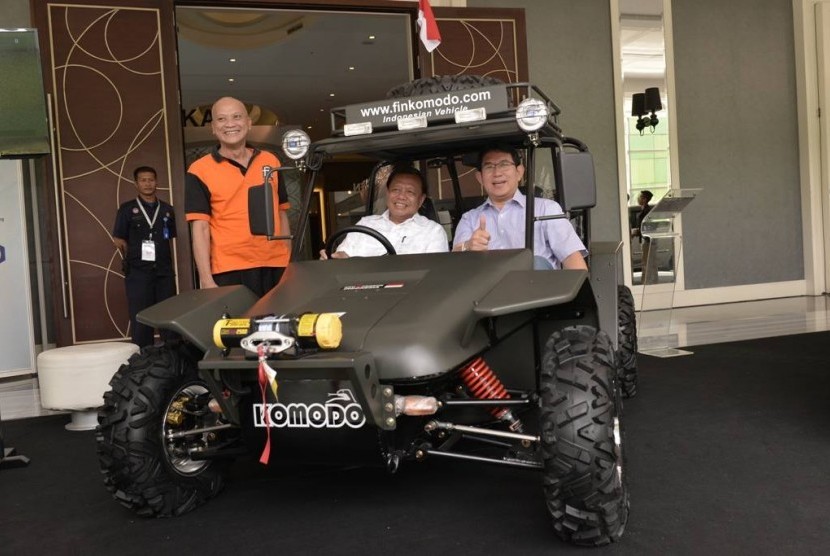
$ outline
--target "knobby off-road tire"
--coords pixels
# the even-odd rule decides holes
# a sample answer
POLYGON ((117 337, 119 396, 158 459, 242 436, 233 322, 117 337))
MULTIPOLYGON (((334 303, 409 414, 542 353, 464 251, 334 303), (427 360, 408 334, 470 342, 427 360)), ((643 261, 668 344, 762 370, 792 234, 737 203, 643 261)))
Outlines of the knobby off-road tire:
POLYGON ((447 75, 422 78, 393 87, 387 93, 387 98, 398 98, 431 94, 497 85, 505 83, 497 78, 475 75, 447 75))
POLYGON ((636 317, 633 295, 628 287, 621 284, 618 288, 618 342, 617 359, 618 373, 622 395, 626 398, 630 398, 637 394, 638 378, 637 351, 638 351, 636 317))
POLYGON ((543 491, 555 531, 565 541, 584 546, 597 546, 616 541, 621 537, 627 521, 629 504, 624 465, 623 438, 621 423, 621 400, 616 385, 613 347, 606 334, 586 326, 567 328, 552 335, 545 347, 541 383, 541 445, 544 468, 543 491))
POLYGON ((112 389, 104 394, 104 405, 99 414, 99 425, 96 436, 99 461, 106 488, 118 502, 145 517, 166 517, 180 515, 192 510, 217 494, 223 486, 227 461, 191 459, 186 450, 204 440, 202 435, 190 436, 174 441, 165 441, 163 434, 215 424, 215 416, 208 411, 200 416, 193 414, 194 399, 205 399, 208 393, 205 383, 200 380, 194 363, 171 348, 145 348, 135 354, 116 373, 110 383, 112 389), (174 403, 184 403, 188 409, 178 414, 183 420, 178 424, 169 423, 167 417, 177 412, 174 403))

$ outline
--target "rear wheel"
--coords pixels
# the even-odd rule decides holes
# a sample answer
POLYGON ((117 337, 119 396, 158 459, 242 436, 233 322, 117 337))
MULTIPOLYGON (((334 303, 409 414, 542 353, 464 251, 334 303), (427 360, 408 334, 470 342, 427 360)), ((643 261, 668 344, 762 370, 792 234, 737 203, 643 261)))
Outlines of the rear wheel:
POLYGON ((193 429, 217 425, 217 416, 207 408, 210 397, 206 384, 200 380, 194 363, 177 352, 167 348, 148 348, 134 355, 114 376, 110 383, 112 390, 104 394, 104 406, 100 412, 97 439, 99 462, 107 488, 121 504, 146 517, 167 517, 186 513, 216 495, 222 489, 227 461, 197 459, 193 456, 208 448, 216 432, 181 435, 193 429))
POLYGON ((613 348, 607 336, 591 327, 577 326, 554 333, 546 344, 541 380, 541 442, 544 470, 543 490, 556 533, 563 539, 578 545, 595 546, 613 542, 620 539, 627 521, 629 503, 625 476, 621 414, 621 402, 616 385, 613 348))
POLYGON ((633 397, 637 392, 638 379, 637 356, 638 351, 636 318, 633 295, 628 287, 621 284, 618 288, 618 340, 617 363, 622 395, 627 398, 633 397))

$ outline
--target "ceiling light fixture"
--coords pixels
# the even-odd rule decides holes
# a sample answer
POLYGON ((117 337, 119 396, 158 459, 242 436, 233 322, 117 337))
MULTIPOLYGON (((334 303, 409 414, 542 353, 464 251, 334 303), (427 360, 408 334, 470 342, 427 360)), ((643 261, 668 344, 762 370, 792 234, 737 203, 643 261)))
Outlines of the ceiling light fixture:
POLYGON ((235 58, 229 58, 229 62, 233 63, 237 61, 237 59, 235 58))
POLYGON ((233 78, 228 78, 228 80, 231 84, 232 83, 236 80, 233 78))
POLYGON ((334 97, 335 95, 335 93, 329 93, 330 98, 331 97, 334 97))
POLYGON ((374 35, 369 35, 368 38, 370 40, 375 40, 376 36, 374 35))

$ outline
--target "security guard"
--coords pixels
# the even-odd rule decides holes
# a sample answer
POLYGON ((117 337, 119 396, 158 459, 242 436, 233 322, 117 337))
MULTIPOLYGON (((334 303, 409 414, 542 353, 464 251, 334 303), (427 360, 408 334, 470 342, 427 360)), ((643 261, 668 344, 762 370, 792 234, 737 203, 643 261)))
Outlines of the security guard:
MULTIPOLYGON (((138 197, 122 204, 118 209, 113 234, 113 242, 122 255, 125 283, 133 342, 140 347, 154 344, 154 329, 136 321, 136 313, 176 294, 175 276, 171 252, 171 239, 177 236, 173 207, 156 196, 157 176, 155 169, 148 166, 140 166, 133 171, 138 197)), ((167 339, 166 331, 161 331, 162 341, 167 339)))

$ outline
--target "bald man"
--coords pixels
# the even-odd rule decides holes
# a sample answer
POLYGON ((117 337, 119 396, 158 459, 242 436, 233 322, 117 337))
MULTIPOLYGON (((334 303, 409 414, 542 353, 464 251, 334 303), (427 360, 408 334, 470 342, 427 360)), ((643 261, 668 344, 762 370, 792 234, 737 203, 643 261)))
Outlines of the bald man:
MULTIPOLYGON (((247 286, 260 297, 278 283, 289 260, 291 245, 290 239, 270 241, 264 236, 251 234, 248 207, 262 207, 264 188, 263 166, 275 168, 281 166, 275 154, 248 146, 246 139, 252 123, 245 105, 235 98, 223 97, 215 102, 211 111, 211 129, 218 142, 213 151, 192 163, 186 175, 185 202, 186 220, 191 223, 192 248, 201 288, 240 284, 247 286)), ((268 186, 274 188, 275 235, 290 235, 287 213, 289 206, 287 193, 278 172, 274 172, 268 186)), ((253 214, 255 221, 263 215, 253 214)))

